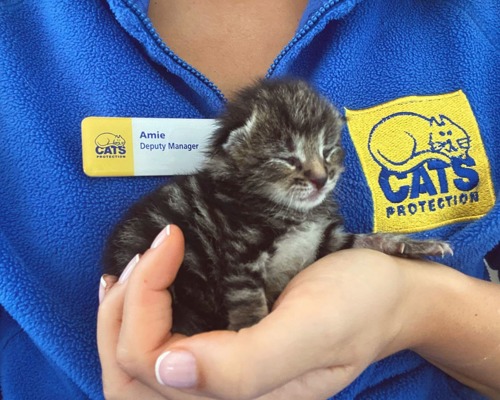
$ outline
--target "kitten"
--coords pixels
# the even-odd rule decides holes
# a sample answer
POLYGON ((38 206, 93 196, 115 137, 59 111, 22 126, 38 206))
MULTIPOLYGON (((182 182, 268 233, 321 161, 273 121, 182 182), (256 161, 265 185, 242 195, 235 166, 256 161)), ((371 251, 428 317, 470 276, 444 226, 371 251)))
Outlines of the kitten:
POLYGON ((343 118, 335 108, 302 81, 262 81, 240 92, 218 119, 219 126, 212 139, 205 166, 196 175, 179 177, 148 195, 132 207, 110 237, 105 254, 105 273, 119 275, 134 254, 146 252, 157 234, 169 223, 177 224, 183 231, 186 241, 185 258, 175 281, 170 289, 173 300, 173 331, 189 335, 200 332, 221 329, 237 330, 256 323, 267 315, 273 303, 292 277, 319 258, 337 250, 354 247, 372 248, 394 255, 413 257, 451 253, 450 247, 443 242, 414 240, 402 235, 382 234, 352 234, 344 232, 341 218, 331 194, 342 171, 343 152, 340 141, 343 118))

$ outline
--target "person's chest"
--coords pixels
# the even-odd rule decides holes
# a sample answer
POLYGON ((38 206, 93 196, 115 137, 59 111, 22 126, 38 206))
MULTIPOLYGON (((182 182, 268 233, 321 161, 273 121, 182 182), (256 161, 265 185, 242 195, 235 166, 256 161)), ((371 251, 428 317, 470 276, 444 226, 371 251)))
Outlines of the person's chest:
POLYGON ((273 61, 293 37, 308 1, 302 0, 279 0, 271 2, 265 0, 232 2, 224 1, 209 2, 197 0, 192 2, 178 1, 149 2, 148 15, 161 38, 173 52, 207 77, 229 98, 237 90, 265 76, 273 61))

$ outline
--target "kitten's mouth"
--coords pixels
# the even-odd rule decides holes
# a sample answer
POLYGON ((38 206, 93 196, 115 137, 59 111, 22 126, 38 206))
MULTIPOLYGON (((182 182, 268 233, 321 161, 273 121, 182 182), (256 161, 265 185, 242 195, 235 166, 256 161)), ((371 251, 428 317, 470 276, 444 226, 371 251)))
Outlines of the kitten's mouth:
POLYGON ((311 194, 310 194, 304 199, 307 200, 312 201, 316 201, 320 198, 324 197, 324 191, 322 190, 313 190, 311 194))
POLYGON ((299 201, 303 203, 311 205, 313 207, 318 204, 324 199, 327 192, 328 191, 323 188, 321 189, 314 189, 312 190, 308 193, 304 193, 304 195, 300 197, 299 201))
POLYGON ((271 198, 276 202, 298 210, 307 211, 317 206, 322 203, 332 190, 334 185, 333 181, 329 181, 327 184, 320 188, 315 187, 293 186, 286 191, 274 190, 272 192, 271 198))

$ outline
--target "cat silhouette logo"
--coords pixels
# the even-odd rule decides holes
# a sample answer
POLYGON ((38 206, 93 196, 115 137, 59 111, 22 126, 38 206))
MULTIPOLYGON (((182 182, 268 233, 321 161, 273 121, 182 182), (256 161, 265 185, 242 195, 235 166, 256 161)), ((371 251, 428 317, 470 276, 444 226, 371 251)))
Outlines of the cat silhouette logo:
POLYGON ((400 172, 408 171, 417 167, 422 163, 433 160, 439 160, 449 164, 454 158, 467 159, 470 145, 470 138, 465 130, 444 115, 428 118, 419 114, 408 112, 399 112, 385 117, 374 126, 369 137, 369 150, 375 161, 388 170, 400 172), (400 136, 398 149, 391 146, 386 138, 396 131, 400 136))
POLYGON ((496 202, 491 180, 490 168, 476 121, 466 97, 462 90, 450 94, 431 96, 410 96, 364 110, 346 110, 349 131, 372 194, 374 208, 373 231, 411 232, 433 228, 454 222, 475 219, 485 214, 496 202))
POLYGON ((126 142, 121 135, 116 135, 109 132, 105 132, 99 134, 95 139, 96 148, 95 149, 98 158, 124 158, 126 154, 126 142))

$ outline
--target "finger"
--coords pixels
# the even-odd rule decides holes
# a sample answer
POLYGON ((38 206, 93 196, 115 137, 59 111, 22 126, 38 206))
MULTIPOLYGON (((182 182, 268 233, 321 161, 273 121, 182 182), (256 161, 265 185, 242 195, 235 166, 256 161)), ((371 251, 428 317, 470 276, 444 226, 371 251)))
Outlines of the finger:
POLYGON ((109 382, 115 382, 121 384, 131 380, 128 376, 118 365, 116 359, 116 351, 122 319, 123 307, 126 285, 114 285, 113 290, 109 289, 105 297, 98 310, 97 329, 97 345, 103 373, 103 381, 104 387, 109 382))
POLYGON ((181 231, 178 227, 171 225, 158 236, 164 240, 155 242, 154 247, 145 252, 127 280, 127 289, 125 297, 122 326, 119 342, 119 348, 122 352, 119 356, 121 365, 131 372, 136 373, 143 372, 144 363, 151 363, 150 353, 159 350, 172 336, 170 332, 172 324, 171 296, 167 289, 172 283, 182 262, 184 251, 184 239, 181 231))
MULTIPOLYGON (((167 399, 164 396, 148 387, 143 385, 125 372, 121 367, 117 361, 116 352, 121 324, 124 300, 126 288, 126 282, 123 284, 116 284, 112 291, 110 286, 106 295, 104 304, 100 307, 98 315, 98 322, 97 337, 99 354, 101 363, 103 391, 106 399, 134 400, 138 398, 146 398, 149 400, 154 400, 167 399)), ((111 283, 115 284, 117 280, 112 278, 111 283)))
MULTIPOLYGON (((124 280, 122 274, 120 283, 116 277, 104 277, 105 281, 111 283, 106 289, 106 293, 98 311, 97 335, 98 349, 101 362, 103 387, 106 398, 115 399, 138 399, 136 398, 183 400, 203 400, 203 398, 182 393, 175 390, 161 387, 155 381, 153 367, 149 368, 152 384, 145 386, 134 376, 127 373, 117 358, 117 349, 119 349, 119 338, 121 334, 125 298, 129 283, 128 279, 124 280), (162 391, 163 395, 153 387, 162 391)), ((153 356, 149 365, 154 365, 155 358, 153 356)))
POLYGON ((102 302, 106 294, 111 288, 118 280, 117 276, 105 274, 101 276, 99 290, 99 303, 103 303, 102 302))

